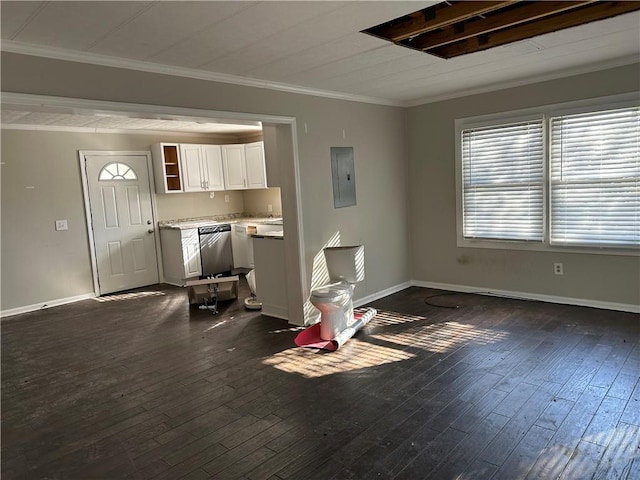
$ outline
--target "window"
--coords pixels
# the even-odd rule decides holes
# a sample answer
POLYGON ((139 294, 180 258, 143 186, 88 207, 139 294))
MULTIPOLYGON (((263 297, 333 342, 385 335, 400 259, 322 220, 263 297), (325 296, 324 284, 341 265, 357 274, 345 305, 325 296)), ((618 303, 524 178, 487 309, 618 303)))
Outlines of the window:
POLYGON ((466 238, 543 241, 543 186, 544 182, 543 159, 543 121, 539 119, 534 121, 472 129, 463 131, 462 147, 464 234, 466 238))
POLYGON ((554 249, 572 247, 628 249, 640 247, 640 108, 636 100, 605 106, 592 106, 560 110, 557 106, 525 112, 518 118, 496 115, 488 117, 456 121, 458 141, 458 245, 497 248, 554 249))
POLYGON ((103 167, 99 174, 99 180, 136 180, 137 176, 131 167, 123 163, 117 162, 113 162, 103 167))
POLYGON ((550 118, 551 220, 550 240, 552 244, 569 245, 640 245, 640 108, 628 108, 550 118))

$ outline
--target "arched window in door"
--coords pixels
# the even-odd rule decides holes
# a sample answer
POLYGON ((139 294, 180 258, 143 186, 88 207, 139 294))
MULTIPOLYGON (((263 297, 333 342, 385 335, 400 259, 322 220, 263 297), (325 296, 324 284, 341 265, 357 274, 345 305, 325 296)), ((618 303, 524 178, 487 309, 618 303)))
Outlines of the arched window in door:
POLYGON ((103 167, 99 174, 99 180, 136 180, 137 176, 134 170, 128 165, 124 163, 118 162, 110 163, 103 167))

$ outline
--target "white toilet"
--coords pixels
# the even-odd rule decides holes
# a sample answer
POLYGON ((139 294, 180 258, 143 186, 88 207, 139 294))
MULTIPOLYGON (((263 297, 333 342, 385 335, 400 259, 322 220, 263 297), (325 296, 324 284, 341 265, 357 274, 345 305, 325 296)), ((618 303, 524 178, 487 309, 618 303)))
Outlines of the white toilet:
POLYGON ((330 283, 311 291, 310 302, 321 312, 320 331, 320 337, 324 340, 332 340, 345 329, 353 325, 354 319, 352 298, 356 283, 364 279, 364 246, 347 246, 343 247, 326 247, 324 251, 330 283))

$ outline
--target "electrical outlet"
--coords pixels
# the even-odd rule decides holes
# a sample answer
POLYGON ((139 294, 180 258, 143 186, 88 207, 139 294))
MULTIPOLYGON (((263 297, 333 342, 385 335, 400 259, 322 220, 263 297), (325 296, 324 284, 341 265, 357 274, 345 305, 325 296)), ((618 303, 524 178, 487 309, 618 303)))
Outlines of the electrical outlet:
POLYGON ((66 219, 62 220, 56 220, 55 223, 55 227, 56 231, 68 230, 68 224, 66 219))
POLYGON ((554 274, 557 275, 563 275, 563 263, 554 263, 554 274))
POLYGON ((224 199, 225 203, 229 203, 230 199, 229 195, 227 194, 225 194, 224 199))
POLYGON ((268 204, 267 206, 267 210, 269 213, 273 212, 273 208, 272 204, 268 204))
POLYGON ((214 193, 213 191, 209 193, 210 200, 211 198, 212 200, 215 196, 215 191, 214 193))

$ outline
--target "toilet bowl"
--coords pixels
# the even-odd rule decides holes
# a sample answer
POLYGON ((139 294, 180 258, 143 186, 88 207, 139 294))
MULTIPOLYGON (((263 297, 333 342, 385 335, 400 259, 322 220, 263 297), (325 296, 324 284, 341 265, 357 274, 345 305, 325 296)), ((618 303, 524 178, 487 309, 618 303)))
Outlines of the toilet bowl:
POLYGON ((320 337, 324 340, 332 340, 341 332, 354 324, 354 319, 352 298, 356 282, 364 280, 364 246, 354 246, 352 247, 326 247, 324 251, 330 283, 315 289, 311 292, 310 301, 321 313, 320 328, 320 337))
POLYGON ((326 340, 330 340, 334 338, 342 331, 354 323, 352 298, 354 286, 346 282, 338 282, 333 284, 329 284, 312 291, 310 301, 321 313, 320 332, 321 339, 326 340))

